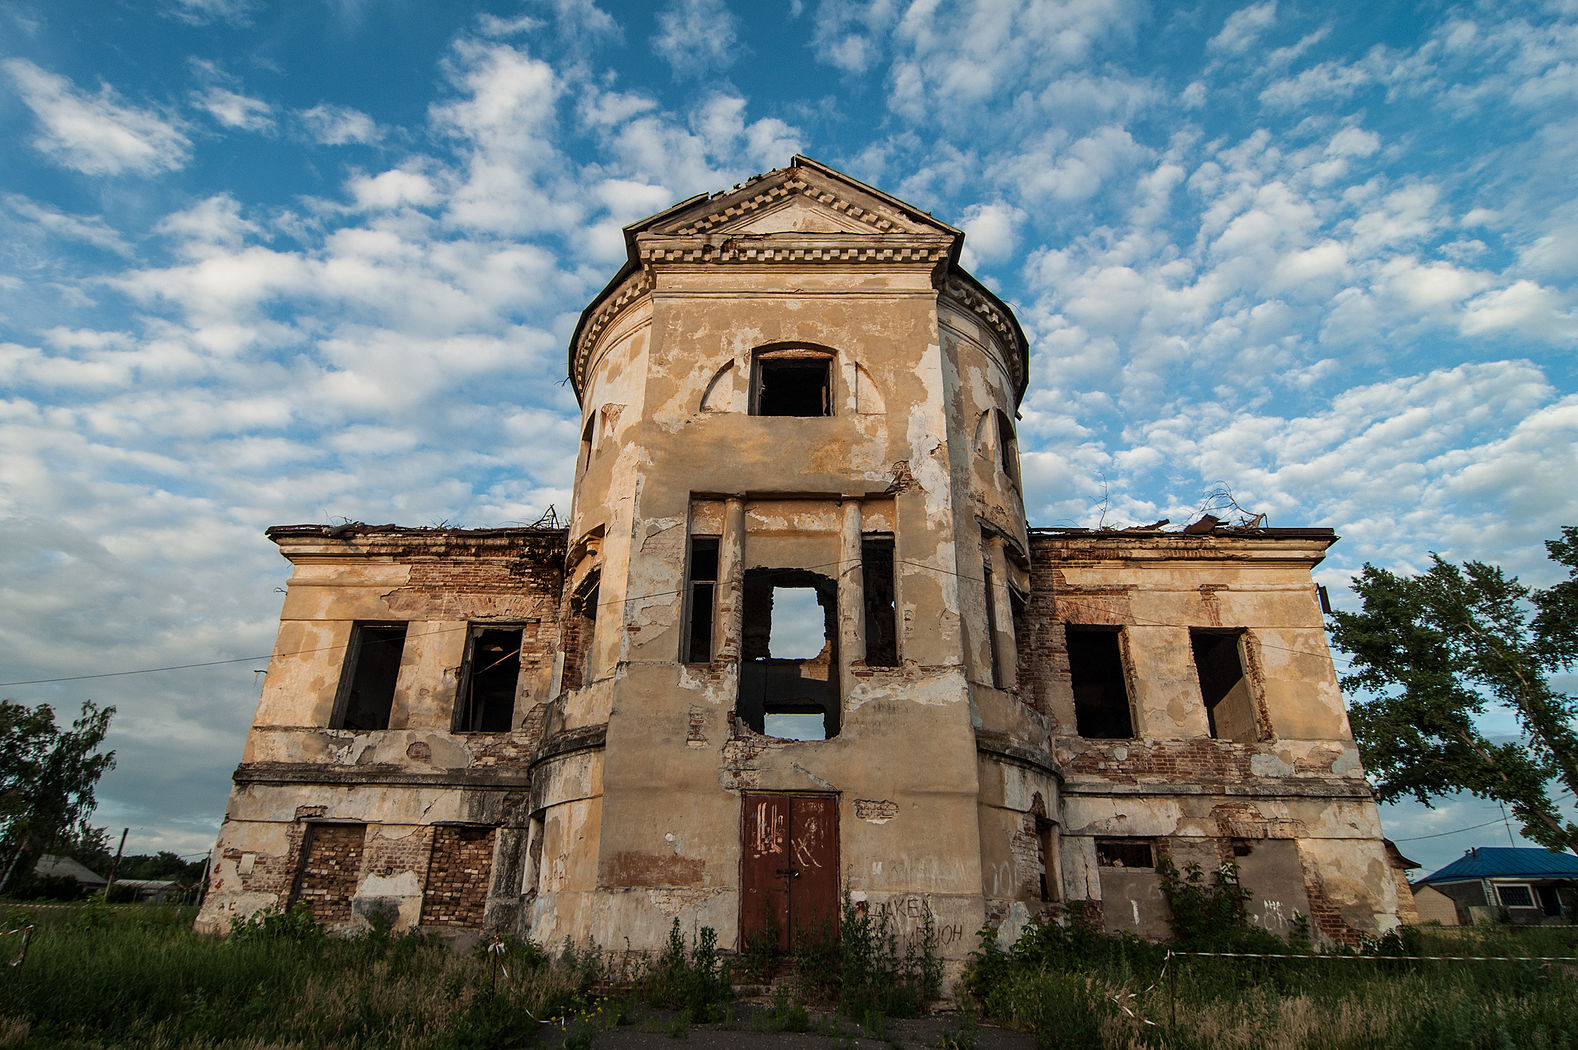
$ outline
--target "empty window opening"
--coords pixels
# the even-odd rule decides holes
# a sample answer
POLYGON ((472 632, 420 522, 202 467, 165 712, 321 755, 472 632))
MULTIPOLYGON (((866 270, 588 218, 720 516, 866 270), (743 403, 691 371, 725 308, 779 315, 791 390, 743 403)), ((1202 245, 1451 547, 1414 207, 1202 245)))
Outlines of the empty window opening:
POLYGON ((1020 484, 1019 461, 1017 438, 1011 421, 1005 413, 999 410, 995 412, 997 422, 999 461, 1004 474, 1015 488, 1020 484))
POLYGON ((1030 633, 1028 613, 1028 598, 1010 586, 1009 596, 1014 645, 1016 677, 1015 685, 1021 689, 1022 697, 1027 702, 1031 700, 1027 671, 1030 659, 1030 633))
POLYGON ((1253 851, 1253 844, 1247 839, 1238 838, 1231 840, 1231 850, 1232 856, 1236 859, 1247 857, 1251 855, 1253 851))
POLYGON ((589 464, 594 450, 594 442, 598 411, 594 409, 588 417, 583 429, 580 442, 579 461, 580 470, 584 471, 589 464))
POLYGON ((989 646, 990 683, 994 687, 1001 689, 1004 677, 1001 667, 1001 653, 998 635, 994 576, 988 559, 982 563, 985 591, 987 631, 989 646))
POLYGON ((1253 703, 1243 665, 1241 649, 1241 631, 1217 631, 1191 628, 1190 635, 1193 654, 1207 716, 1210 734, 1214 738, 1251 743, 1258 738, 1253 703))
POLYGON ((719 541, 717 537, 694 536, 690 539, 688 587, 687 600, 689 604, 686 622, 686 637, 684 643, 685 661, 691 663, 706 663, 712 661, 716 590, 718 567, 719 541))
POLYGON ((562 678, 562 689, 574 689, 590 684, 592 673, 592 653, 599 599, 599 573, 593 572, 583 582, 577 593, 569 601, 569 613, 562 629, 564 654, 562 678))
POLYGON ((756 386, 753 402, 756 414, 764 416, 813 417, 831 415, 831 392, 832 360, 829 356, 818 354, 787 356, 759 356, 756 363, 756 386))
POLYGON ((1105 867, 1148 869, 1154 868, 1154 853, 1152 841, 1148 839, 1127 838, 1123 839, 1099 839, 1095 841, 1098 865, 1105 867))
POLYGON ((837 646, 837 586, 831 578, 800 569, 751 569, 744 574, 742 658, 737 716, 755 732, 791 740, 823 740, 837 735, 840 727, 837 646))
POLYGON ((1057 878, 1058 824, 1038 816, 1036 820, 1038 858, 1040 870, 1039 877, 1039 891, 1040 900, 1047 902, 1061 899, 1061 887, 1057 878))
POLYGON ((521 671, 521 651, 524 628, 472 626, 468 650, 462 673, 456 724, 456 732, 505 733, 511 731, 521 671))
POLYGON ((869 666, 894 667, 899 665, 894 570, 894 539, 890 536, 871 534, 862 538, 862 574, 865 611, 866 648, 865 662, 869 666))
POLYGON ((375 624, 357 623, 353 627, 341 678, 340 693, 336 705, 336 716, 331 723, 331 728, 359 731, 386 730, 389 725, 393 701, 407 630, 406 624, 375 624))
POLYGON ((1076 720, 1076 731, 1079 736, 1098 739, 1126 739, 1134 736, 1132 718, 1118 629, 1066 625, 1065 629, 1076 720))
POLYGON ((768 656, 775 659, 808 660, 820 654, 827 642, 824 613, 818 602, 817 592, 809 587, 795 586, 791 587, 775 586, 773 592, 768 656))

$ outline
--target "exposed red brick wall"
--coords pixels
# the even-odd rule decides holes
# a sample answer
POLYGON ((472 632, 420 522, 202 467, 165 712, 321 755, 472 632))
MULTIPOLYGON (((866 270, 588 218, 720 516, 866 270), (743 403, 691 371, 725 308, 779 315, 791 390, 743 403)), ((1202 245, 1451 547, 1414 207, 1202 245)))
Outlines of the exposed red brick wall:
POLYGON ((491 879, 495 828, 441 826, 435 828, 420 921, 423 926, 481 929, 491 879))
POLYGON ((294 900, 305 903, 319 922, 328 925, 343 925, 351 919, 351 901, 359 878, 365 833, 364 825, 314 824, 309 827, 302 864, 297 878, 294 900))

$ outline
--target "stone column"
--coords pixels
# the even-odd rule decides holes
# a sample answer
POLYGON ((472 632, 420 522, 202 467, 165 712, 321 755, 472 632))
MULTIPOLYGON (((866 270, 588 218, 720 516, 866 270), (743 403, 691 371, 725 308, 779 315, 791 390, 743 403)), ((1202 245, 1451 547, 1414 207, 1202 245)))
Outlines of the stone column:
POLYGON ((739 497, 729 497, 726 502, 722 535, 719 542, 717 588, 713 645, 714 659, 719 662, 736 663, 740 660, 743 628, 743 588, 745 567, 744 546, 744 500, 739 497))
POLYGON ((846 498, 843 502, 837 587, 839 632, 838 636, 841 696, 848 697, 854 685, 851 663, 864 660, 866 655, 866 634, 862 558, 862 533, 861 502, 859 498, 846 498))

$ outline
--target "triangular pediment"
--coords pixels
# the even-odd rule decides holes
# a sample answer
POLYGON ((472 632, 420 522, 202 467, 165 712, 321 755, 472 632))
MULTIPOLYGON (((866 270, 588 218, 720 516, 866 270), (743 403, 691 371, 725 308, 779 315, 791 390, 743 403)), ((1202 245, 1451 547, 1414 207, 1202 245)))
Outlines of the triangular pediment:
POLYGON ((723 193, 691 200, 632 227, 632 232, 666 237, 723 234, 758 236, 781 234, 879 235, 886 234, 959 236, 959 231, 910 206, 841 173, 803 157, 796 157, 791 166, 759 176, 723 193))

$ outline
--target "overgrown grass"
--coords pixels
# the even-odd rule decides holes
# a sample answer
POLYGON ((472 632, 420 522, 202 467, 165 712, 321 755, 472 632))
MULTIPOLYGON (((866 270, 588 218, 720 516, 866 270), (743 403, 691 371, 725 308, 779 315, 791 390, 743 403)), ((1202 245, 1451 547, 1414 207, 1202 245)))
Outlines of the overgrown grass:
POLYGON ((1366 949, 1288 959, 1216 959, 1167 954, 1166 947, 1074 927, 1031 927, 1011 952, 984 941, 967 971, 964 987, 989 1020, 1035 1033, 1040 1047, 1280 1049, 1285 1048, 1518 1048, 1578 1048, 1578 970, 1563 964, 1411 961, 1399 956, 1578 956, 1578 931, 1482 929, 1467 931, 1412 930, 1366 949))
MULTIPOLYGON (((539 949, 464 956, 427 937, 374 932, 354 939, 324 938, 283 920, 272 934, 255 930, 225 941, 191 933, 191 908, 93 905, 24 916, 37 925, 25 963, 0 973, 0 1049, 15 1046, 93 1050, 116 1047, 247 1050, 325 1046, 419 1050, 482 1050, 535 1043, 539 1021, 576 1014, 587 1006, 598 971, 594 953, 569 951, 551 959, 539 949)), ((9 918, 8 928, 24 920, 21 914, 9 918)))

